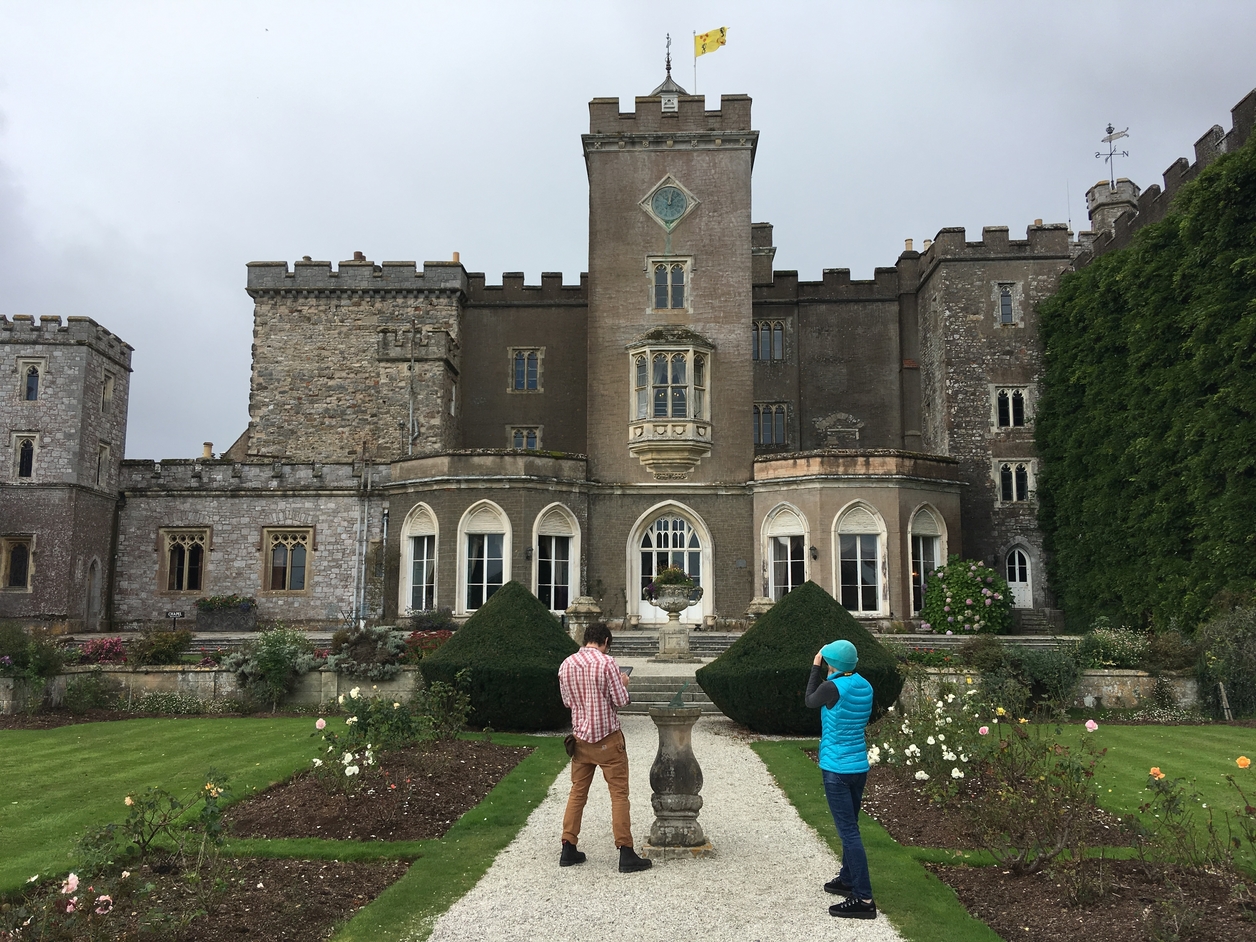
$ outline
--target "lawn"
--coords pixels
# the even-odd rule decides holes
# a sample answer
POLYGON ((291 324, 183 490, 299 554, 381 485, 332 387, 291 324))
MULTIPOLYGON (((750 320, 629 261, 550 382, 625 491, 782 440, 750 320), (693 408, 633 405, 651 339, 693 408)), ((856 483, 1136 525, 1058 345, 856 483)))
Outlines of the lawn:
POLYGON ((67 855, 86 827, 124 820, 124 796, 157 785, 175 794, 191 793, 203 785, 204 772, 211 766, 229 775, 234 792, 264 788, 308 763, 313 749, 309 719, 140 719, 117 722, 78 724, 50 730, 0 730, 0 833, 0 894, 19 888, 35 873, 63 872, 71 865, 67 855))

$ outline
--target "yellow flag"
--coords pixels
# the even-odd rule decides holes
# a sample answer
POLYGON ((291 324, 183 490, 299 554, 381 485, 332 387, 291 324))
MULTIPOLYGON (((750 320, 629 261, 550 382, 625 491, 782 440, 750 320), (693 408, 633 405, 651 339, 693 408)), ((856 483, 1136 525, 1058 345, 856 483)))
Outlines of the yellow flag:
POLYGON ((727 28, 722 27, 705 33, 695 35, 694 42, 694 58, 715 51, 726 44, 727 28))

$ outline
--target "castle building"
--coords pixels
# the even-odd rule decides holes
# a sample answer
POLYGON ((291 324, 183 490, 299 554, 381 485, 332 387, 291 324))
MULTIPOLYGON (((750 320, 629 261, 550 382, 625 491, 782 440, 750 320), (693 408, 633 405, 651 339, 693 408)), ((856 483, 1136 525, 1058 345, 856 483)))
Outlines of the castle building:
MULTIPOLYGON (((994 226, 969 242, 963 229, 946 229, 863 282, 836 268, 812 283, 773 268, 773 226, 751 221, 751 180, 757 142, 748 96, 725 95, 713 111, 669 77, 625 114, 615 99, 593 99, 583 144, 589 189, 589 271, 574 285, 551 273, 532 286, 512 272, 494 286, 459 262, 342 261, 252 262, 246 282, 256 313, 248 429, 225 453, 191 460, 120 461, 130 347, 86 319, 0 320, 4 370, 15 370, 0 415, 10 450, 0 482, 0 617, 42 618, 79 630, 150 625, 208 595, 253 595, 263 618, 319 627, 357 618, 390 622, 408 612, 447 607, 466 616, 511 578, 527 584, 555 613, 590 595, 613 620, 647 628, 667 619, 642 593, 660 567, 681 565, 705 590, 688 619, 733 626, 810 578, 873 626, 912 619, 921 608, 924 576, 952 554, 982 559, 1007 575, 1023 628, 1049 624, 1054 614, 1036 518, 1033 423, 1042 359, 1036 309, 1065 271, 1129 231, 1145 200, 1128 180, 1089 193, 1098 236, 1036 221, 1021 240, 994 226)), ((1235 109, 1235 131, 1250 132, 1255 92, 1235 109)))

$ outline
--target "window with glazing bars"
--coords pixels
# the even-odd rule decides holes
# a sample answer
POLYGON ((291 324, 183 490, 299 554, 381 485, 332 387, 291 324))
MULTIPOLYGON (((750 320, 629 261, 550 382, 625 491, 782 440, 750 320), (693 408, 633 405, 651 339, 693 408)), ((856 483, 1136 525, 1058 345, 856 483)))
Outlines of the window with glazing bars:
POLYGON ((1015 388, 999 388, 996 393, 997 423, 999 428, 1023 427, 1026 423, 1026 410, 1025 393, 1023 389, 1015 388))
POLYGON ((755 320, 752 326, 752 360, 783 360, 783 321, 777 320, 755 320))
POLYGON ((657 263, 654 267, 654 309, 680 309, 685 307, 686 272, 684 263, 657 263))
POLYGON ((539 365, 540 359, 538 350, 515 350, 513 357, 513 389, 517 391, 535 391, 539 389, 539 365))
POLYGON ((754 445, 781 446, 787 444, 787 407, 783 404, 757 404, 753 407, 754 437, 754 445))
POLYGON ((1029 470, 1027 464, 1022 463, 1005 463, 1000 466, 1000 499, 1005 502, 1024 501, 1029 500, 1029 470))

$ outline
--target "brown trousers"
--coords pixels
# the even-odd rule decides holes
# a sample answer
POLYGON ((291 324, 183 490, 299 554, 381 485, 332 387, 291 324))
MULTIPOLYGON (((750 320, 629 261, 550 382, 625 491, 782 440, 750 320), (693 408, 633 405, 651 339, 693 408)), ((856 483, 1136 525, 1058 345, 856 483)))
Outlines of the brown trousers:
POLYGON ((616 847, 632 847, 629 793, 629 774, 625 740, 622 731, 616 731, 596 743, 588 743, 576 738, 576 749, 571 761, 571 775, 572 785, 564 816, 562 839, 572 844, 577 844, 584 810, 595 771, 600 766, 610 794, 613 832, 616 847))

